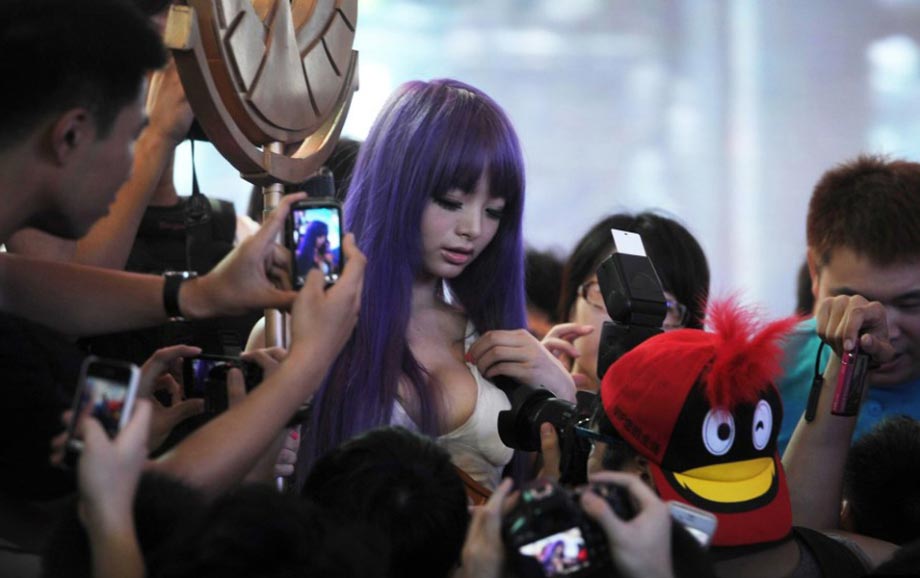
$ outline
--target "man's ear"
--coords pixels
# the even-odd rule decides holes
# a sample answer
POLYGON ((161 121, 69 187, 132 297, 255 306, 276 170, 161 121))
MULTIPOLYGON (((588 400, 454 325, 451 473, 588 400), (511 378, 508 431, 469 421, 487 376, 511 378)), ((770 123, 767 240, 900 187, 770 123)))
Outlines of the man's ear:
POLYGON ((819 279, 820 273, 818 261, 819 261, 819 257, 816 253, 816 249, 809 248, 807 252, 807 262, 809 273, 811 280, 811 288, 812 294, 816 302, 818 301, 819 283, 819 279))
POLYGON ((89 111, 83 108, 75 108, 67 111, 58 118, 51 127, 50 138, 51 153, 55 162, 60 165, 66 164, 81 147, 95 139, 95 126, 89 111))

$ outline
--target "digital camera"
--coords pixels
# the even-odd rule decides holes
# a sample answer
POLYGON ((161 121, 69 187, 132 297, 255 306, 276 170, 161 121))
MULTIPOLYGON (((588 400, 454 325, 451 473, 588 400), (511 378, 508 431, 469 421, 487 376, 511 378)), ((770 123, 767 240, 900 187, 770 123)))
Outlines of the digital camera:
POLYGON ((502 535, 509 559, 517 575, 523 578, 536 578, 564 576, 575 578, 602 577, 608 578, 618 574, 610 556, 606 533, 581 510, 579 498, 581 494, 589 489, 606 500, 615 514, 626 521, 636 515, 628 491, 623 487, 609 483, 595 483, 570 491, 546 480, 537 480, 524 486, 517 504, 503 519, 502 535))

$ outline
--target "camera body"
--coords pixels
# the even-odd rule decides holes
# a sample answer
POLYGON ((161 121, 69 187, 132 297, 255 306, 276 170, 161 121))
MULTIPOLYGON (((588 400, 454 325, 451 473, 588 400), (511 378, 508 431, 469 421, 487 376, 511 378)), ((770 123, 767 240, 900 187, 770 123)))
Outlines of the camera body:
POLYGON ((342 215, 341 204, 332 198, 311 198, 296 203, 292 206, 286 222, 285 231, 285 244, 292 254, 292 268, 291 275, 294 288, 299 289, 303 286, 305 279, 311 269, 319 269, 323 274, 327 285, 334 283, 341 273, 343 265, 342 244, 342 215))
POLYGON ((227 385, 227 374, 230 369, 237 368, 243 373, 246 391, 250 391, 258 385, 263 380, 263 371, 259 365, 236 357, 203 354, 199 356, 183 359, 183 385, 186 398, 203 398, 205 402, 205 413, 212 416, 224 411, 228 408, 227 385))
POLYGON ((858 345, 854 350, 843 354, 841 361, 841 365, 831 409, 833 415, 853 417, 857 415, 861 404, 866 382, 867 373, 869 368, 870 358, 867 354, 860 352, 858 345))
POLYGON ((628 491, 620 486, 608 483, 596 483, 571 491, 546 480, 537 480, 524 486, 517 504, 503 519, 502 535, 510 562, 520 578, 538 578, 560 576, 580 578, 617 576, 617 572, 611 558, 605 532, 581 510, 579 497, 587 488, 603 497, 616 515, 625 520, 631 519, 635 514, 628 491))

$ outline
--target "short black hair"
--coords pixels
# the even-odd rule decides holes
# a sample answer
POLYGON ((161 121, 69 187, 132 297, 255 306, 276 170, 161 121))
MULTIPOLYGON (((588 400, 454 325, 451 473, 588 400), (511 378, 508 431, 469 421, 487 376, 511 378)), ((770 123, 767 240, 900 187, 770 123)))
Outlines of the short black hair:
POLYGON ((551 323, 558 323, 557 306, 560 298, 563 266, 562 260, 551 251, 539 251, 535 249, 527 249, 525 253, 525 290, 528 307, 533 307, 546 314, 551 323))
POLYGON ((294 576, 334 578, 384 578, 388 558, 385 538, 367 525, 344 522, 313 504, 302 501, 296 496, 281 494, 268 485, 248 485, 239 488, 217 499, 204 514, 178 532, 163 554, 163 560, 153 578, 248 578, 254 576, 265 578, 285 578, 294 576))
POLYGON ((120 111, 137 97, 146 72, 161 67, 165 62, 165 51, 159 35, 148 18, 131 2, 124 0, 5 0, 0 14, 0 76, 17 83, 17 89, 4 90, 0 110, 0 148, 6 147, 24 137, 48 116, 77 107, 85 107, 93 116, 98 136, 102 138, 108 135, 120 111))
POLYGON ((920 422, 907 416, 887 417, 855 442, 850 449, 844 472, 843 496, 848 501, 856 532, 901 545, 920 539, 920 422))
MULTIPOLYGON (((203 495, 197 490, 171 477, 146 471, 140 479, 134 501, 134 514, 137 539, 149 571, 155 570, 159 560, 158 552, 169 543, 176 532, 203 511, 205 502, 203 495)), ((90 547, 85 529, 78 516, 76 502, 64 512, 50 535, 42 557, 42 575, 51 578, 89 578, 93 576, 90 547)))
POLYGON ((835 249, 846 248, 880 266, 915 262, 920 256, 920 163, 888 158, 882 155, 861 155, 826 172, 816 184, 808 207, 806 232, 808 248, 814 252, 819 266, 827 265, 835 249))
POLYGON ((610 255, 613 245, 610 229, 617 229, 640 234, 647 254, 652 261, 665 290, 670 292, 689 310, 685 327, 702 329, 710 281, 710 273, 706 256, 698 242, 690 232, 676 220, 650 212, 635 214, 624 213, 607 216, 594 225, 577 244, 565 265, 558 313, 561 320, 567 320, 577 297, 579 286, 595 273, 600 264, 610 255))
POLYGON ((380 428, 348 441, 318 460, 306 480, 302 495, 348 519, 363 520, 382 530, 390 539, 391 564, 388 574, 391 578, 421 578, 444 577, 458 563, 469 520, 468 504, 463 483, 451 462, 449 454, 432 440, 400 428, 380 428))

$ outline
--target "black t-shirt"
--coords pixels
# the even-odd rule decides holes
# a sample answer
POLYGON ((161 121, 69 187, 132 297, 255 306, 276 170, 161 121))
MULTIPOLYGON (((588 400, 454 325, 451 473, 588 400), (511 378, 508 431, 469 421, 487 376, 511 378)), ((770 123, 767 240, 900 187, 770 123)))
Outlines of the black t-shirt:
POLYGON ((76 388, 81 364, 86 356, 77 346, 62 335, 48 328, 10 315, 0 314, 0 414, 0 492, 9 496, 36 499, 51 499, 75 491, 74 474, 53 467, 49 464, 50 440, 62 430, 61 413, 69 408, 76 388))

